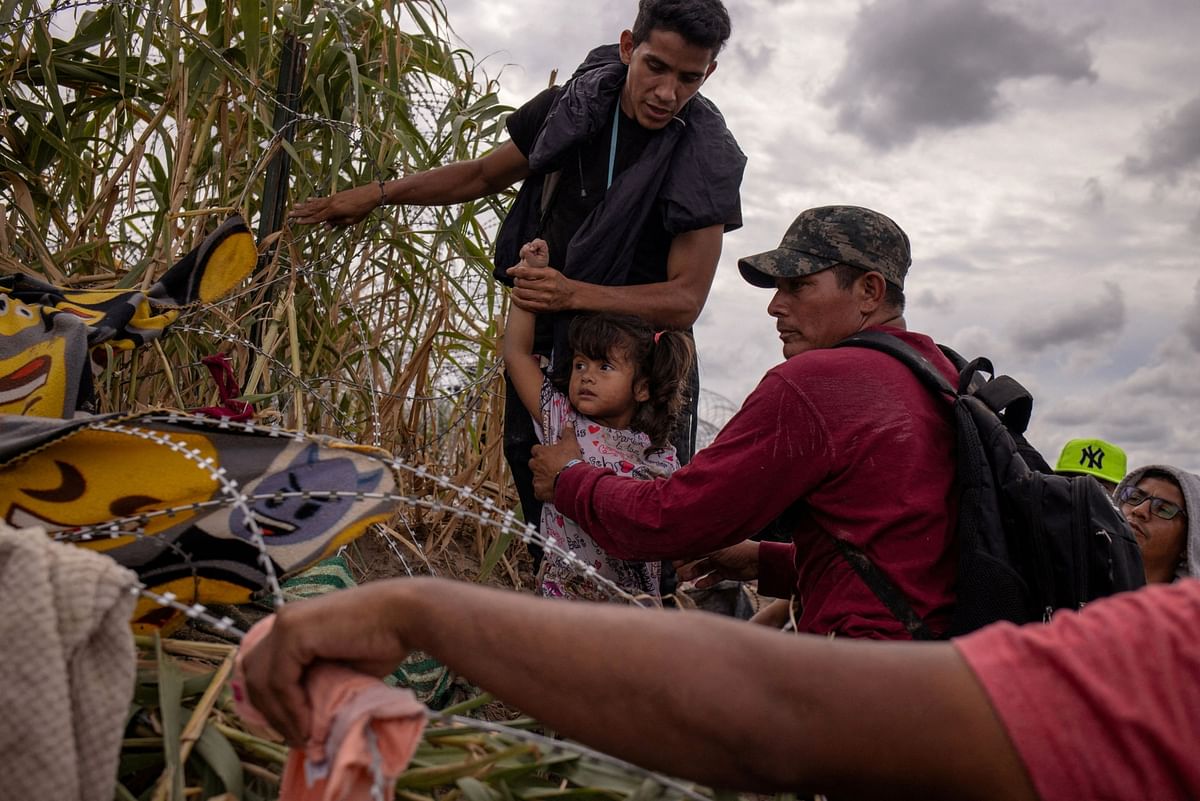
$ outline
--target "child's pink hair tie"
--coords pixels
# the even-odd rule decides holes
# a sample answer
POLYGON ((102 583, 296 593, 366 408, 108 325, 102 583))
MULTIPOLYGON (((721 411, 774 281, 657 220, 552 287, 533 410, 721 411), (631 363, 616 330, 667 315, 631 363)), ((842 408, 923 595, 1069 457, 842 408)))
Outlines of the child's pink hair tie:
POLYGON ((664 332, 665 331, 656 331, 653 337, 653 341, 656 346, 658 344, 664 332))

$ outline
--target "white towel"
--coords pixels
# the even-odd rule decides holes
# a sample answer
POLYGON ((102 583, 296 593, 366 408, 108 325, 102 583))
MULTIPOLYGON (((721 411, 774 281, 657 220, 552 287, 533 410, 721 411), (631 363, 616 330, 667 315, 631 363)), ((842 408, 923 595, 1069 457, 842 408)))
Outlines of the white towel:
POLYGON ((113 798, 123 726, 134 688, 136 655, 129 623, 135 600, 128 590, 137 576, 100 553, 52 541, 40 528, 15 530, 0 522, 0 800, 109 801, 113 798))

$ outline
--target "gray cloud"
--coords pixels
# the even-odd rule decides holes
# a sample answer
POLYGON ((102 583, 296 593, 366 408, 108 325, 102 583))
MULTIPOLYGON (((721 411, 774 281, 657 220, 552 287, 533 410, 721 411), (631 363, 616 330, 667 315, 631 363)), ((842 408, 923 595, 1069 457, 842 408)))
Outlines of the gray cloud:
POLYGON ((1085 342, 1102 337, 1116 335, 1125 325, 1125 305, 1123 296, 1116 284, 1105 282, 1105 294, 1096 300, 1079 304, 1069 309, 1044 311, 1042 319, 1031 324, 1023 321, 1021 329, 1014 334, 1014 342, 1020 347, 1032 353, 1037 353, 1047 348, 1077 342, 1085 342))
POLYGON ((1127 451, 1136 448, 1148 451, 1162 452, 1163 447, 1159 444, 1171 438, 1172 428, 1165 420, 1139 415, 1127 415, 1125 416, 1111 416, 1103 420, 1104 435, 1116 440, 1127 451))
POLYGON ((1087 179, 1084 184, 1085 204, 1085 208, 1092 212, 1096 212, 1103 211, 1106 203, 1106 196, 1104 187, 1099 178, 1093 176, 1087 179))
POLYGON ((1130 175, 1162 178, 1169 182, 1176 182, 1182 174, 1200 164, 1200 95, 1166 116, 1147 134, 1146 155, 1127 157, 1123 164, 1124 170, 1130 175))
POLYGON ((848 58, 822 99, 836 110, 839 128, 857 134, 882 150, 908 143, 924 129, 950 129, 992 121, 1004 110, 999 88, 1005 81, 1045 76, 1063 81, 1096 80, 1086 31, 1060 33, 991 9, 981 0, 878 0, 862 9, 847 44, 848 58))
MULTIPOLYGON (((1118 414, 1104 408, 1104 402, 1112 403, 1120 393, 1115 393, 1100 400, 1082 401, 1073 398, 1054 404, 1049 411, 1041 413, 1034 442, 1043 448, 1043 455, 1052 461, 1059 454, 1048 447, 1053 443, 1063 443, 1072 437, 1100 437, 1123 448, 1130 458, 1130 466, 1164 458, 1177 432, 1170 418, 1164 415, 1166 405, 1160 402, 1140 403, 1133 406, 1126 405, 1123 412, 1118 414)), ((1190 460, 1183 460, 1183 465, 1190 464, 1190 460)), ((1039 415, 1035 404, 1035 418, 1039 415)))
POLYGON ((558 83, 566 80, 592 47, 617 41, 622 30, 632 25, 637 9, 636 1, 590 4, 583 14, 575 4, 534 4, 523 0, 507 3, 489 3, 482 0, 451 0, 447 5, 453 30, 478 60, 483 60, 482 71, 490 78, 502 77, 502 87, 512 94, 505 101, 520 104, 547 86, 552 70, 558 70, 558 83))
POLYGON ((1080 402, 1076 400, 1061 401, 1046 412, 1039 412, 1039 423, 1048 423, 1069 430, 1076 429, 1089 425, 1096 419, 1098 412, 1097 404, 1093 401, 1080 402))
POLYGON ((731 49, 733 55, 739 64, 750 74, 758 74, 767 71, 770 67, 775 55, 775 49, 760 42, 752 45, 737 43, 731 49))
MULTIPOLYGON (((1151 141, 1196 95, 1200 53, 1190 40, 1200 24, 1197 0, 1091 0, 1085 3, 1038 3, 1027 0, 837 0, 828 4, 789 0, 726 0, 734 20, 734 36, 706 93, 718 102, 750 158, 742 200, 746 226, 727 236, 715 288, 697 326, 703 386, 738 402, 781 357, 762 294, 740 281, 735 256, 772 248, 799 209, 837 201, 864 204, 895 215, 914 239, 914 267, 910 274, 910 325, 969 356, 986 355, 1035 394, 1034 442, 1049 449, 1074 436, 1100 435, 1126 447, 1134 464, 1160 460, 1200 470, 1200 307, 1193 301, 1200 222, 1193 183, 1200 179, 1200 165, 1182 166, 1176 191, 1163 191, 1164 178, 1133 176, 1120 169, 1127 155, 1161 167, 1172 160, 1152 157, 1151 141), (1029 336, 1052 338, 1051 322, 1102 307, 1105 280, 1119 281, 1125 325, 1116 337, 1103 325, 1084 326, 1088 336, 1033 352, 1014 341, 1015 324, 1039 329, 1029 336), (845 97, 888 143, 954 129, 971 135, 939 136, 935 147, 896 148, 864 160, 861 137, 828 135, 845 97), (839 94, 818 100, 839 72, 846 74, 839 94), (773 49, 769 69, 753 71, 762 46, 773 49), (1084 17, 1104 25, 1094 33, 1077 30, 1084 17), (946 18, 938 33, 916 34, 940 23, 930 16, 946 18), (1094 70, 1104 79, 1088 88, 1094 70)), ((501 51, 488 65, 517 64, 504 72, 505 99, 520 103, 543 86, 550 66, 570 71, 592 45, 611 40, 632 18, 636 0, 591 4, 448 0, 456 26, 479 55, 501 51)))
POLYGON ((1099 436, 1126 448, 1132 466, 1154 462, 1173 464, 1189 470, 1200 470, 1200 453, 1194 445, 1200 435, 1200 355, 1180 336, 1174 336, 1144 355, 1144 363, 1099 391, 1077 392, 1056 396, 1047 394, 1038 399, 1046 402, 1043 410, 1035 413, 1036 443, 1048 443, 1076 436, 1099 436))
POLYGON ((1182 331, 1187 340, 1196 351, 1200 353, 1200 280, 1195 286, 1193 303, 1184 313, 1182 331))
POLYGON ((926 289, 916 294, 913 299, 914 305, 933 310, 943 312, 950 311, 953 307, 953 299, 948 295, 940 295, 932 290, 926 289))

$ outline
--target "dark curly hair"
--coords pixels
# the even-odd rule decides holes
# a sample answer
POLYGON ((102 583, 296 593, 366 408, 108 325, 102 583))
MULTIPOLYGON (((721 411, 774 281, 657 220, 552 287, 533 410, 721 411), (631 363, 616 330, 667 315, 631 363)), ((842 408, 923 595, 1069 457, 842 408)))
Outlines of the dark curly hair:
POLYGON ((713 59, 717 56, 731 34, 731 24, 728 12, 721 0, 640 0, 638 13, 632 29, 634 45, 640 44, 648 39, 651 31, 655 29, 677 33, 690 44, 710 49, 713 59))
POLYGON ((687 379, 695 358, 691 335, 676 331, 656 332, 647 322, 637 316, 602 313, 578 315, 571 323, 568 335, 569 352, 565 358, 559 359, 552 379, 556 389, 568 396, 574 354, 581 354, 589 359, 599 360, 610 359, 614 352, 620 353, 634 368, 634 382, 646 379, 649 395, 648 401, 637 403, 630 427, 647 435, 651 441, 651 449, 666 448, 685 404, 687 379))

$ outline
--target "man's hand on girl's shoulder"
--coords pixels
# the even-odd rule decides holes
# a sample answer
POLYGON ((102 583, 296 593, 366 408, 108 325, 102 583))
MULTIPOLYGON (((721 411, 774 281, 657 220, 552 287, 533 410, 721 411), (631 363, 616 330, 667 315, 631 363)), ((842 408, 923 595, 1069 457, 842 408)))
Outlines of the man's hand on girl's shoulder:
POLYGON ((582 453, 574 432, 569 426, 563 433, 558 442, 550 445, 538 445, 533 447, 529 465, 533 475, 533 483, 536 497, 547 502, 552 502, 557 478, 567 464, 573 459, 581 459, 582 453))

